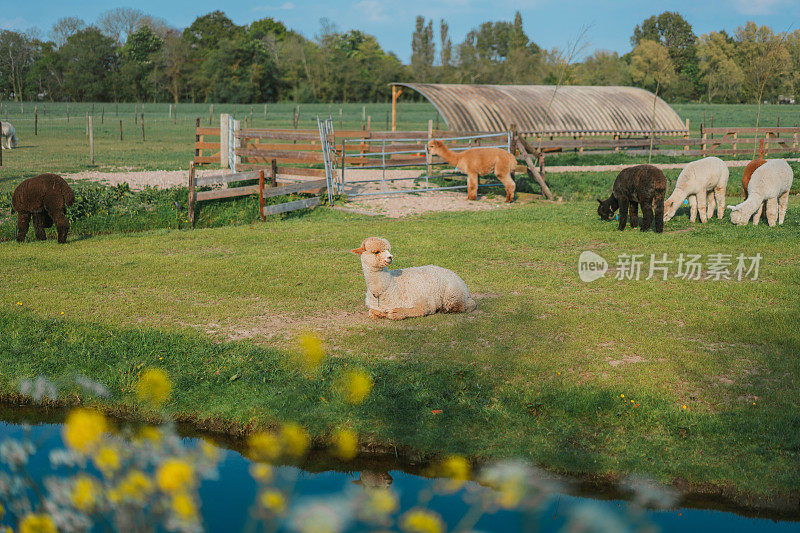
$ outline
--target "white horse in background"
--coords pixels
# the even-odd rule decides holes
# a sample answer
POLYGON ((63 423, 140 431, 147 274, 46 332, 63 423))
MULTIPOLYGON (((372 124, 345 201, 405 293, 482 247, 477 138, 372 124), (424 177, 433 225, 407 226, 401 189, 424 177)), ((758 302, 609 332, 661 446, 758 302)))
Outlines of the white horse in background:
POLYGON ((7 122, 0 122, 2 133, 0 137, 0 143, 2 143, 2 138, 6 138, 6 149, 16 148, 18 144, 18 140, 15 134, 15 129, 13 125, 7 122))

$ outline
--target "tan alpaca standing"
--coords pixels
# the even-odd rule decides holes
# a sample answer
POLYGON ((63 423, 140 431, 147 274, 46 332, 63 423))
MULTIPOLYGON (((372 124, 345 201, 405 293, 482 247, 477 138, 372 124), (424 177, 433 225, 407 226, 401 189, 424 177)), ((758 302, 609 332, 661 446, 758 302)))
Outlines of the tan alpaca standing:
POLYGON ((498 148, 474 148, 461 152, 456 153, 447 148, 441 141, 432 138, 427 145, 429 153, 441 157, 450 164, 467 174, 468 200, 477 200, 478 177, 494 173, 505 187, 506 193, 506 203, 514 200, 515 186, 513 176, 517 163, 515 156, 505 150, 498 148))

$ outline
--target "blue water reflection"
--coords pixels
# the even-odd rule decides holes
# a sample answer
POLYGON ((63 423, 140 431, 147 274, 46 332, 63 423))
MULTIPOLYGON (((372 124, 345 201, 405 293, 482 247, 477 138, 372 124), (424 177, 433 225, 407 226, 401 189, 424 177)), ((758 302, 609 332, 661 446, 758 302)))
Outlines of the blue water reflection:
MULTIPOLYGON (((469 508, 468 497, 490 489, 471 483, 455 493, 443 494, 433 489, 438 481, 398 470, 353 472, 327 471, 309 472, 293 466, 281 466, 275 468, 275 485, 288 493, 293 505, 302 501, 360 490, 365 486, 389 485, 400 498, 400 513, 419 505, 421 497, 425 507, 440 514, 450 530, 456 527, 469 508)), ((246 529, 253 513, 258 486, 249 473, 250 461, 236 451, 224 449, 218 465, 218 478, 203 481, 199 488, 203 526, 207 531, 242 531, 246 529)), ((519 511, 502 511, 480 517, 473 530, 504 532, 527 531, 555 532, 564 530, 571 512, 578 508, 593 505, 601 511, 629 518, 633 511, 628 502, 610 499, 606 500, 562 494, 554 496, 533 515, 519 511)), ((745 517, 730 512, 685 508, 667 511, 645 511, 640 519, 655 525, 663 531, 746 532, 800 532, 800 523, 745 517)), ((32 427, 30 433, 38 449, 28 465, 27 473, 40 483, 45 476, 53 474, 48 457, 50 450, 63 447, 60 424, 40 424, 32 427)), ((21 439, 25 434, 23 425, 0 423, 0 443, 7 438, 21 439)), ((367 526, 354 520, 348 524, 347 531, 363 531, 367 526)), ((196 440, 186 438, 187 447, 196 445, 196 440)), ((290 531, 289 523, 283 523, 280 531, 290 531)), ((5 471, 5 465, 0 465, 0 471, 5 471)))

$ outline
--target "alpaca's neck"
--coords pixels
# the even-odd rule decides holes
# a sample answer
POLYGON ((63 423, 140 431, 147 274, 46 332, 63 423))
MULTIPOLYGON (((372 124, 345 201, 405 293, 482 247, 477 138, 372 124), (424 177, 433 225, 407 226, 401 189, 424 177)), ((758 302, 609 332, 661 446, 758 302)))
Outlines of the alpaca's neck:
POLYGON ((684 201, 687 197, 687 193, 683 189, 676 186, 673 192, 670 196, 665 203, 672 203, 679 207, 684 201))
POLYGON ((367 290, 377 297, 386 292, 392 283, 392 277, 387 267, 380 269, 376 269, 362 264, 365 281, 367 286, 367 290))
POLYGON ((450 164, 456 167, 460 159, 460 156, 445 146, 441 146, 439 150, 439 154, 437 154, 450 164))
POLYGON ((744 202, 739 205, 739 211, 748 218, 754 214, 759 208, 762 204, 764 200, 763 195, 759 193, 751 192, 748 197, 744 202))

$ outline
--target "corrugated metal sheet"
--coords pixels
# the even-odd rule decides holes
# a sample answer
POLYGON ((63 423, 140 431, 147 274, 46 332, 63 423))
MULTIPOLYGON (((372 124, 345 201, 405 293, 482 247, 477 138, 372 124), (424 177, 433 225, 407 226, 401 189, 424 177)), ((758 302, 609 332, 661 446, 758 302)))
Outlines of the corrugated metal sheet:
MULTIPOLYGON (((653 113, 653 93, 640 88, 617 86, 560 86, 557 91, 555 86, 519 85, 490 85, 394 83, 392 85, 407 87, 420 93, 432 103, 443 117, 450 129, 457 131, 507 131, 513 123, 519 131, 541 132, 632 133, 650 133, 653 113), (550 110, 546 112, 555 90, 555 95, 550 110)), ((660 98, 656 98, 655 131, 659 133, 684 132, 685 124, 673 109, 660 98)))

